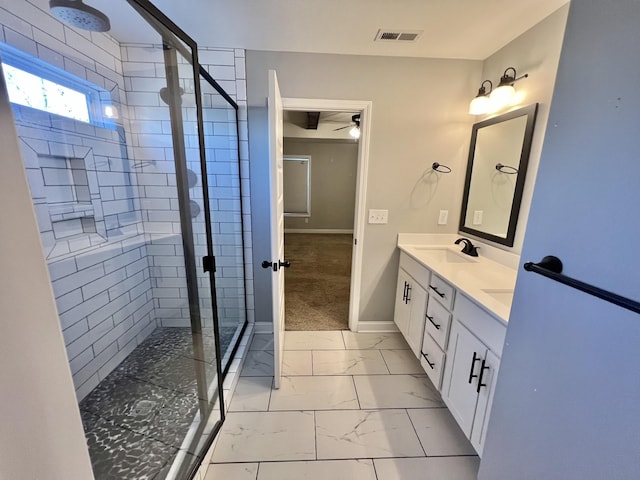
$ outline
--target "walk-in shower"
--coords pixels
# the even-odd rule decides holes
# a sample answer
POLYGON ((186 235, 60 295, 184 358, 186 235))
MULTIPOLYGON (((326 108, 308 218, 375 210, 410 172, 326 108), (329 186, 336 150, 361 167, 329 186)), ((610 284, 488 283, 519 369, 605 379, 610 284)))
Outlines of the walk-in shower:
MULTIPOLYGON (((0 7, 0 56, 36 214, 96 479, 147 479, 188 478, 224 418, 223 377, 247 321, 237 104, 214 80, 206 63, 199 61, 196 43, 146 0, 97 1, 87 5, 80 0, 25 0, 26 7, 10 12, 0 7)), ((207 52, 209 60, 234 69, 234 50, 207 52)))

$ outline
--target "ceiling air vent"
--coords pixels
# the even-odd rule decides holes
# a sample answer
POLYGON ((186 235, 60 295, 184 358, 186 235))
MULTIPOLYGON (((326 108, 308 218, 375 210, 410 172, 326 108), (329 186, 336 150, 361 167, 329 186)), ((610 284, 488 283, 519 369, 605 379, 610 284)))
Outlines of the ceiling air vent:
POLYGON ((404 30, 404 31, 388 29, 380 29, 375 37, 375 41, 412 42, 416 42, 424 31, 412 30, 404 30))

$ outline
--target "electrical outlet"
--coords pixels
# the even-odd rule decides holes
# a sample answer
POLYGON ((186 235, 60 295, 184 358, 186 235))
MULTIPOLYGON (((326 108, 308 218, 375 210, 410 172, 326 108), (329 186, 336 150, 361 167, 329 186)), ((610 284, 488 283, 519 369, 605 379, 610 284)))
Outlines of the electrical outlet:
POLYGON ((369 209, 368 224, 388 224, 388 210, 369 209))
POLYGON ((439 215, 438 221, 438 225, 446 225, 448 221, 448 210, 440 210, 439 215))
POLYGON ((309 219, 307 218, 305 218, 304 221, 305 224, 308 224, 309 223, 309 219))
POLYGON ((473 225, 480 225, 482 224, 483 216, 483 211, 481 210, 476 210, 475 212, 474 210, 473 221, 473 225))

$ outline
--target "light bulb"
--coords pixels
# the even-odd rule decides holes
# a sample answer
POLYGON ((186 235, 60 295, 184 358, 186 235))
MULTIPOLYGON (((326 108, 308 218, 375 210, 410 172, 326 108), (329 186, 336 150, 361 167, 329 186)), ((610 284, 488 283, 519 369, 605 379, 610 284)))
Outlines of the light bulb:
POLYGON ((489 112, 491 106, 490 103, 489 97, 485 95, 481 95, 483 96, 478 96, 472 99, 469 106, 469 114, 474 115, 482 115, 489 112))
POLYGON ((494 110, 498 110, 507 106, 510 105, 512 100, 515 95, 515 88, 511 85, 505 84, 507 85, 501 85, 496 88, 491 92, 490 96, 490 100, 493 105, 494 110))
POLYGON ((360 135, 360 129, 357 127, 359 126, 355 126, 350 129, 349 134, 355 139, 359 139, 360 135))

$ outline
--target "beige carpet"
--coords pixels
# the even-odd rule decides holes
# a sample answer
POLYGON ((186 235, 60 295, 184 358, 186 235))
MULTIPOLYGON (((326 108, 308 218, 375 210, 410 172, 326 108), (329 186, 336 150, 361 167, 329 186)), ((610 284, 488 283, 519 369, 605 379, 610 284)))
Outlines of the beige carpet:
POLYGON ((287 233, 285 237, 285 258, 291 262, 291 267, 285 270, 285 330, 329 330, 348 329, 348 316, 352 245, 352 235, 336 234, 309 234, 287 233))

